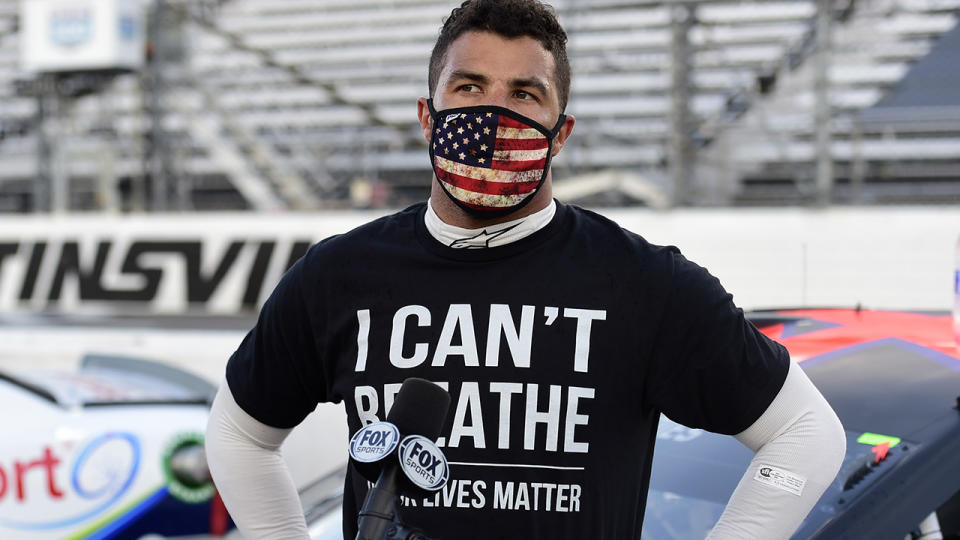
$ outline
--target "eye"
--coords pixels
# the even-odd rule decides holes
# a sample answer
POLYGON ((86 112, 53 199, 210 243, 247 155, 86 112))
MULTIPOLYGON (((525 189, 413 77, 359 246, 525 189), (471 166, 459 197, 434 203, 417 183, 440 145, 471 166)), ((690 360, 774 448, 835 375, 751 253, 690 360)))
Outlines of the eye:
POLYGON ((466 92, 471 93, 475 93, 480 91, 480 87, 475 84, 465 84, 458 87, 457 90, 466 92))
POLYGON ((535 95, 525 91, 521 90, 517 90, 514 94, 518 99, 524 100, 528 100, 539 101, 535 95))

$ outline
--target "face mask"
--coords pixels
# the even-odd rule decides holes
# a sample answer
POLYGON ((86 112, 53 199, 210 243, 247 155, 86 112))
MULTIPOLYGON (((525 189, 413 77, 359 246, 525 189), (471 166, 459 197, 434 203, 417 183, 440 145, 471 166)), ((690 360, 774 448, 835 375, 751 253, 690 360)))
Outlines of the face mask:
POLYGON ((448 109, 439 112, 434 109, 432 100, 427 101, 433 120, 433 129, 430 147, 431 164, 442 189, 456 204, 472 215, 480 217, 495 217, 511 213, 527 204, 542 185, 549 170, 553 141, 566 117, 562 113, 553 129, 549 130, 538 123, 506 108, 495 106, 482 106, 448 109))

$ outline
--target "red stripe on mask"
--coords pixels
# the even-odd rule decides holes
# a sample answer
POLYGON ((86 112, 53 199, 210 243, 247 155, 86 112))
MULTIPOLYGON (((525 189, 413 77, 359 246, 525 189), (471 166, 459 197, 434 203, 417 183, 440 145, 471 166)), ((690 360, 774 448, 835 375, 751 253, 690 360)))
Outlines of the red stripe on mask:
POLYGON ((497 138, 495 145, 495 150, 537 150, 549 148, 549 142, 546 138, 520 139, 497 138))
POLYGON ((546 166, 546 159, 540 159, 542 160, 524 161, 508 161, 494 160, 491 164, 492 169, 508 171, 522 171, 542 169, 546 166))
POLYGON ((521 195, 529 193, 535 189, 539 185, 539 180, 526 182, 493 182, 475 179, 458 175, 444 171, 438 171, 438 177, 445 182, 459 188, 477 193, 489 195, 521 195))

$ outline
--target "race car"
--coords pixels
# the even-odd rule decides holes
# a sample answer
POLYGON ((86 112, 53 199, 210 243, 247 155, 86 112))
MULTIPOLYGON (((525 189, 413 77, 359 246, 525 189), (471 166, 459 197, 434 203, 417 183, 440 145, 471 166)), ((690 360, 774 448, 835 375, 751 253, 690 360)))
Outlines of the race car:
MULTIPOLYGON (((839 415, 847 434, 847 452, 839 474, 794 535, 794 539, 877 539, 960 538, 960 351, 953 335, 952 318, 947 314, 846 309, 804 309, 752 312, 747 315, 762 332, 784 344, 839 415)), ((688 428, 661 417, 641 538, 652 540, 702 540, 718 519, 754 454, 733 438, 688 428)), ((342 539, 339 506, 343 474, 342 470, 301 493, 313 540, 342 539)))
POLYGON ((211 399, 217 389, 204 379, 166 365, 141 359, 89 354, 74 370, 0 370, 0 422, 4 435, 0 442, 0 538, 21 540, 46 539, 104 539, 131 540, 150 535, 169 537, 203 534, 224 535, 233 525, 211 482, 203 449, 203 436, 211 399))

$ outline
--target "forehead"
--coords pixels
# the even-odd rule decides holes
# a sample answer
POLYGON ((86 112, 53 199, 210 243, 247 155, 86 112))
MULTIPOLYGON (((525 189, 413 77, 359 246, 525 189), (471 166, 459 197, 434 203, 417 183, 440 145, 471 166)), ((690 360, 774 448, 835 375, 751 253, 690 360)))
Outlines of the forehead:
POLYGON ((438 77, 441 84, 455 71, 465 71, 484 75, 492 79, 540 78, 555 92, 553 80, 555 72, 555 61, 552 54, 537 40, 529 36, 509 38, 490 32, 470 31, 463 34, 451 43, 446 53, 444 64, 438 77))

